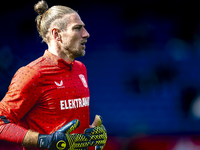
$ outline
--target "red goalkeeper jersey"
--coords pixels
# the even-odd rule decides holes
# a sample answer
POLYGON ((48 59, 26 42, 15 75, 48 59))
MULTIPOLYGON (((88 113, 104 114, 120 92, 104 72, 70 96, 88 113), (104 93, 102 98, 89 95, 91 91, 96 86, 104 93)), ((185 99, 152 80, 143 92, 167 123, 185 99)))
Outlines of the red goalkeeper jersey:
POLYGON ((42 134, 48 134, 52 133, 61 127, 69 122, 74 119, 80 119, 80 127, 75 130, 74 133, 83 133, 85 129, 89 127, 89 90, 87 82, 87 78, 86 69, 84 65, 79 61, 75 61, 70 64, 67 63, 62 59, 52 54, 47 50, 46 50, 44 55, 26 66, 19 69, 14 76, 10 85, 7 93, 3 99, 0 103, 0 125, 7 123, 14 123, 19 125, 27 129, 31 129, 38 132, 42 134))

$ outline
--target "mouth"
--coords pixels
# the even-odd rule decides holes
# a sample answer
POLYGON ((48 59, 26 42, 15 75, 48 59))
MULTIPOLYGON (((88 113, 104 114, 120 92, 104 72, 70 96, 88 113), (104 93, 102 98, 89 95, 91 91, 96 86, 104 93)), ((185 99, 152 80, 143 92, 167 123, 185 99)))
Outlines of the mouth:
POLYGON ((82 41, 80 44, 83 46, 86 46, 84 45, 88 42, 86 41, 82 41))

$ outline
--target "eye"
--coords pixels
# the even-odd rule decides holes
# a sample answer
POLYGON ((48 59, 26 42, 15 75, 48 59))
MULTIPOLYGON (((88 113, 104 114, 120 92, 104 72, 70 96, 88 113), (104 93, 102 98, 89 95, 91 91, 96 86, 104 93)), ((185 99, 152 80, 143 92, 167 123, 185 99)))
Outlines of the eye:
POLYGON ((76 30, 79 30, 83 27, 81 26, 77 26, 73 28, 76 30))

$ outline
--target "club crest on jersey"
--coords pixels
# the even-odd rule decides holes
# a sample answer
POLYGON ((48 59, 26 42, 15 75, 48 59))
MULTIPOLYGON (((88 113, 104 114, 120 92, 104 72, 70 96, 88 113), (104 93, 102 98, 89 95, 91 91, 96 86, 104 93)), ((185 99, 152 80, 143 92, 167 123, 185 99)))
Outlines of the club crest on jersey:
POLYGON ((89 87, 88 86, 85 78, 83 74, 80 74, 79 77, 81 80, 85 88, 89 87))

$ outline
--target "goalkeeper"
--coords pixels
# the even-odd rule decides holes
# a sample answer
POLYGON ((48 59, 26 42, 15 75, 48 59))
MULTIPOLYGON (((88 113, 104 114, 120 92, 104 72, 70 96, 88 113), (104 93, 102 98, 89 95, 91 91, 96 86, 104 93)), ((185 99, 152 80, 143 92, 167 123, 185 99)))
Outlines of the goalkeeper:
POLYGON ((24 150, 51 149, 55 150, 80 149, 94 149, 94 145, 98 149, 102 149, 106 142, 107 137, 105 128, 102 124, 92 128, 89 128, 89 109, 90 99, 89 90, 87 82, 87 74, 86 67, 80 62, 74 59, 85 55, 85 45, 89 36, 89 34, 85 28, 85 25, 77 12, 70 8, 65 6, 54 6, 48 9, 48 6, 46 2, 42 0, 37 3, 34 7, 35 11, 39 14, 36 19, 37 25, 37 29, 44 42, 46 42, 48 46, 48 50, 45 50, 44 55, 27 65, 19 69, 14 76, 9 87, 8 91, 3 99, 0 103, 0 140, 21 144, 24 150))

